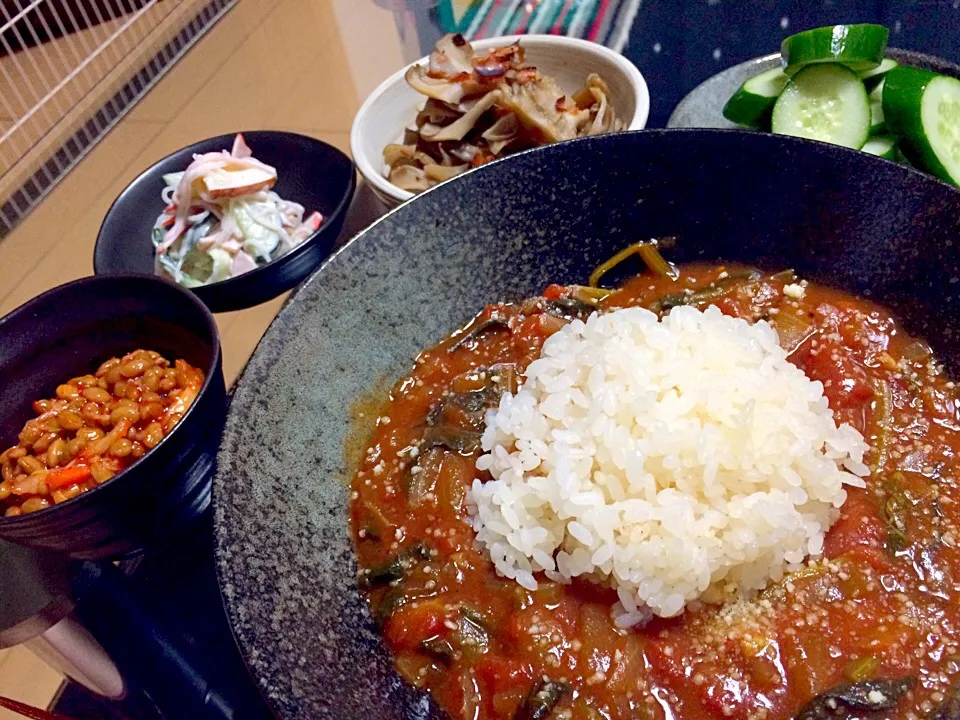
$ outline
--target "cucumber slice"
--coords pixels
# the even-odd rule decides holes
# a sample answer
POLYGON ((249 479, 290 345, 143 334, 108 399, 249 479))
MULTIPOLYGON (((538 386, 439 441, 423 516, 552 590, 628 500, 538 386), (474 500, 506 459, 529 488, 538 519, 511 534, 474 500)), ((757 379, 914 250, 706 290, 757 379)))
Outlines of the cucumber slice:
POLYGON ((885 79, 881 78, 879 82, 870 92, 868 98, 869 98, 871 113, 871 126, 870 133, 871 137, 886 134, 888 130, 885 117, 882 106, 882 96, 885 79))
POLYGON ((901 66, 887 73, 883 90, 883 107, 887 122, 892 131, 902 137, 901 148, 912 163, 948 182, 960 186, 960 80, 923 70, 901 66))
MULTIPOLYGON (((175 278, 178 283, 187 288, 193 288, 203 286, 210 278, 214 264, 213 257, 205 251, 195 246, 182 258, 178 273, 175 278)), ((214 247, 211 251, 223 252, 214 247)))
POLYGON ((879 136, 871 138, 861 149, 863 152, 894 161, 898 160, 898 154, 895 137, 888 135, 879 136))
POLYGON ((211 248, 208 254, 211 260, 211 270, 210 274, 204 282, 205 284, 219 282, 232 278, 231 265, 232 267, 232 256, 226 251, 219 248, 211 248))
POLYGON ((275 203, 271 201, 233 200, 228 207, 228 211, 233 217, 243 236, 242 247, 251 257, 269 262, 279 247, 280 241, 279 229, 282 225, 282 219, 275 203))
POLYGON ((841 63, 856 72, 866 72, 879 66, 884 57, 889 33, 887 28, 879 25, 866 24, 838 25, 813 29, 790 36, 783 41, 781 48, 781 60, 786 73, 791 76, 808 65, 824 63, 841 63))
POLYGON ((871 137, 886 134, 888 128, 886 122, 881 101, 870 100, 871 124, 869 133, 871 137))
POLYGON ((858 73, 868 90, 874 89, 883 79, 888 72, 899 65, 897 61, 891 58, 884 58, 876 68, 858 73))
POLYGON ((723 109, 723 115, 732 122, 742 125, 755 128, 767 126, 776 100, 785 86, 788 78, 781 68, 774 68, 763 72, 747 80, 728 101, 723 109))
POLYGON ((796 74, 787 85, 775 105, 772 117, 772 129, 774 133, 822 141, 859 150, 868 139, 871 123, 870 108, 866 91, 863 84, 855 74, 844 66, 835 64, 822 64, 809 67, 796 74))

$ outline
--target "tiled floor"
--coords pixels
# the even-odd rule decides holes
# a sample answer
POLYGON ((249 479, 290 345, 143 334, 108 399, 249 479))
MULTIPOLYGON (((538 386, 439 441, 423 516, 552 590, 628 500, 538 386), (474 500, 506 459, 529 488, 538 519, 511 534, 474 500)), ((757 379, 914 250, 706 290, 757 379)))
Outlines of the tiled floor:
MULTIPOLYGON (((59 673, 46 665, 34 655, 21 648, 16 648, 9 650, 0 650, 0 694, 37 707, 44 707, 48 705, 59 689, 62 679, 59 673)), ((0 709, 0 720, 22 720, 19 715, 0 709)))
MULTIPOLYGON (((286 129, 314 136, 348 151, 350 125, 360 102, 377 83, 402 64, 400 45, 394 31, 392 15, 369 0, 241 0, 10 236, 0 243, 0 316, 46 289, 92 273, 92 250, 102 217, 121 190, 153 161, 199 139, 242 129, 286 129)), ((234 379, 282 303, 282 298, 256 308, 218 316, 228 383, 234 379)), ((21 649, 0 652, 0 695, 44 706, 60 684, 58 676, 21 649)), ((17 717, 0 710, 0 720, 17 717)))

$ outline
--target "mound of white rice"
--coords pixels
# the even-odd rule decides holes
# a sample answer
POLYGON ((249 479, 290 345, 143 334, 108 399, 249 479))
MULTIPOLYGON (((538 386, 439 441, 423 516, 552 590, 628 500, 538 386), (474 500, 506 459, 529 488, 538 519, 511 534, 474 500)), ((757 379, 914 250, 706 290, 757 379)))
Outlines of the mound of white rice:
POLYGON ((618 588, 618 624, 638 624, 652 613, 672 617, 709 590, 730 597, 757 591, 822 550, 824 537, 846 497, 844 484, 863 487, 865 441, 853 427, 836 425, 820 384, 788 361, 774 330, 765 321, 751 325, 711 307, 704 312, 681 306, 662 319, 641 308, 623 309, 575 321, 547 340, 516 396, 505 395, 497 410, 489 412, 478 469, 490 471, 493 481, 475 481, 469 495, 471 522, 500 573, 529 589, 537 588, 536 571, 561 582, 583 575, 618 588))

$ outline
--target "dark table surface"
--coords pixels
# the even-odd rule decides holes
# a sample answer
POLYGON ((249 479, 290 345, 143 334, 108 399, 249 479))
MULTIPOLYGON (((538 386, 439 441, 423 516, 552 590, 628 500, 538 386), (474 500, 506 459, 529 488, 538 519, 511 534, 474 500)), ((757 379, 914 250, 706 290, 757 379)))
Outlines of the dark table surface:
MULTIPOLYGON (((663 127, 674 107, 690 90, 716 72, 753 57, 777 51, 783 38, 800 30, 829 24, 863 22, 881 23, 890 27, 890 46, 920 51, 960 63, 960 0, 893 0, 886 2, 855 0, 778 1, 772 0, 649 0, 643 2, 634 20, 623 51, 644 73, 651 92, 650 127, 663 127)), ((193 547, 174 551, 186 560, 187 573, 169 570, 176 565, 177 557, 160 558, 146 564, 131 580, 133 594, 147 596, 145 607, 191 655, 202 655, 219 646, 212 663, 200 661, 201 666, 215 666, 213 684, 230 687, 233 694, 252 685, 232 649, 223 655, 223 643, 230 643, 230 633, 214 588, 216 582, 209 539, 204 530, 193 547)), ((442 32, 436 9, 421 8, 416 11, 417 37, 424 55, 442 32)), ((112 716, 90 698, 68 693, 63 708, 77 718, 112 716)), ((364 223, 347 221, 348 233, 364 223)), ((126 706, 122 715, 133 718, 133 706, 126 706)))

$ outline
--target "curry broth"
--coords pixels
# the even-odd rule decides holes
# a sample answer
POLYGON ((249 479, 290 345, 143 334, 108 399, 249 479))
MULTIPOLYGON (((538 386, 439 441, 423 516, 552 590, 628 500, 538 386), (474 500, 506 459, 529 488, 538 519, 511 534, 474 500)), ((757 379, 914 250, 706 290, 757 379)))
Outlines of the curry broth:
POLYGON ((762 275, 745 267, 684 266, 678 279, 642 274, 602 299, 574 288, 548 287, 542 297, 516 304, 488 306, 468 327, 418 357, 412 373, 395 385, 354 480, 350 515, 361 569, 360 581, 403 676, 428 691, 453 718, 736 718, 751 719, 852 717, 954 719, 960 693, 950 684, 960 669, 960 596, 955 580, 960 568, 955 529, 960 518, 956 455, 960 425, 956 389, 924 344, 905 334, 884 308, 837 290, 796 281, 789 273, 762 275), (681 616, 625 631, 615 627, 610 611, 616 593, 582 580, 566 586, 543 580, 534 593, 497 574, 489 557, 474 544, 464 499, 475 478, 484 411, 496 406, 501 392, 514 391, 524 368, 537 357, 544 340, 570 320, 594 310, 639 305, 663 312, 678 304, 715 305, 728 314, 772 323, 795 364, 821 383, 835 417, 860 431, 871 447, 866 490, 852 489, 825 541, 825 557, 752 598, 719 605, 694 603, 681 616))

